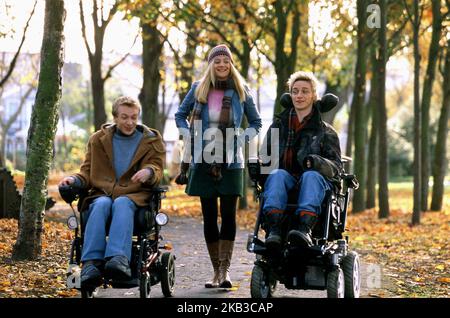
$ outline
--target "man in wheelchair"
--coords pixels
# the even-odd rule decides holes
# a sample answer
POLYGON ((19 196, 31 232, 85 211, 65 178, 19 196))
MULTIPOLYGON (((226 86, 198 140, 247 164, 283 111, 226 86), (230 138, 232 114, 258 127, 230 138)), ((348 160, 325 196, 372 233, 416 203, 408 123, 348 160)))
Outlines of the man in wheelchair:
POLYGON ((299 71, 291 75, 288 82, 290 95, 289 102, 285 109, 275 120, 269 129, 263 146, 269 149, 271 144, 278 144, 279 156, 278 169, 273 170, 268 176, 264 183, 263 203, 262 210, 268 232, 265 243, 267 250, 278 251, 282 246, 282 236, 280 224, 287 207, 289 193, 296 192, 297 206, 294 216, 298 229, 293 229, 288 233, 287 240, 291 245, 305 247, 313 246, 311 232, 321 212, 321 206, 326 194, 339 182, 342 169, 341 155, 339 141, 336 131, 328 124, 322 121, 320 114, 320 103, 315 103, 317 99, 317 79, 312 73, 299 71), (279 128, 279 142, 272 143, 271 128, 279 128))
POLYGON ((81 272, 81 287, 95 287, 99 285, 103 276, 113 279, 126 280, 131 278, 130 263, 131 259, 134 216, 139 207, 147 206, 152 189, 162 178, 165 149, 161 134, 156 130, 137 123, 141 107, 138 101, 130 97, 123 96, 117 99, 114 103, 112 109, 114 124, 104 124, 101 129, 93 134, 88 141, 86 156, 79 173, 64 178, 59 182, 60 187, 70 185, 87 190, 87 195, 79 209, 82 213, 87 213, 88 217, 84 235, 84 241, 81 259, 83 266, 81 272), (105 232, 109 224, 109 233, 105 232))

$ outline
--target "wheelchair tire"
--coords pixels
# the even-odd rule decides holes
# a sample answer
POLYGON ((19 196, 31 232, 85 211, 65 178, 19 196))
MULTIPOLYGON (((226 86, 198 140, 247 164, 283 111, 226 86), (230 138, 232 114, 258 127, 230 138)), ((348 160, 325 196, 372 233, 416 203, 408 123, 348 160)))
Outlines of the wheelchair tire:
POLYGON ((150 298, 151 285, 150 278, 148 274, 141 274, 139 285, 140 298, 150 298))
POLYGON ((260 265, 255 265, 253 268, 251 278, 250 286, 251 298, 271 298, 275 292, 276 288, 277 280, 271 280, 268 271, 263 269, 260 265))
POLYGON ((327 297, 330 298, 344 298, 345 292, 345 281, 343 269, 339 268, 328 273, 327 280, 327 297))
POLYGON ((345 298, 359 298, 360 292, 361 277, 360 274, 360 263, 358 254, 353 251, 347 254, 344 258, 342 264, 345 280, 345 298))
POLYGON ((94 298, 96 297, 98 293, 99 287, 98 287, 93 290, 89 289, 81 289, 81 298, 94 298))
POLYGON ((174 255, 170 252, 164 252, 161 258, 161 285, 162 291, 165 297, 171 297, 173 296, 175 280, 175 259, 174 255))

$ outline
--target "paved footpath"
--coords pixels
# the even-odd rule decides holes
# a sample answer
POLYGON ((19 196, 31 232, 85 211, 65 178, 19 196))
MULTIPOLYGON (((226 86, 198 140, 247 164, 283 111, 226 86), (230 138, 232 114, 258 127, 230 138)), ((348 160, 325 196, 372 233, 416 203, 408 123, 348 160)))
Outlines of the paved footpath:
MULTIPOLYGON (((235 287, 231 290, 219 289, 204 289, 204 282, 210 280, 212 276, 212 268, 203 238, 203 226, 200 220, 192 218, 178 217, 171 217, 167 226, 163 227, 161 233, 165 241, 170 241, 173 245, 176 258, 176 279, 174 297, 179 298, 250 298, 250 277, 253 266, 255 255, 246 251, 246 243, 249 232, 238 229, 232 262, 230 270, 230 276, 235 287)), ((326 291, 287 290, 283 285, 279 285, 274 297, 326 298, 326 291)), ((139 297, 139 288, 127 289, 116 289, 108 288, 99 290, 97 298, 134 298, 139 297)), ((368 290, 367 285, 370 267, 366 264, 362 264, 361 268, 362 280, 362 290, 361 297, 367 297, 371 291, 376 294, 377 290, 368 290)), ((152 286, 151 298, 164 298, 159 284, 152 286)))

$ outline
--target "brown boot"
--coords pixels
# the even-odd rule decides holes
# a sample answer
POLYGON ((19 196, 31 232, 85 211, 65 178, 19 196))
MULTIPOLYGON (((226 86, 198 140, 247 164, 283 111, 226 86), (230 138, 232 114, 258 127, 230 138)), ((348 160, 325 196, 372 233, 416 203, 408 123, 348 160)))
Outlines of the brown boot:
POLYGON ((219 288, 232 288, 232 283, 229 276, 229 269, 231 261, 233 250, 234 245, 234 241, 226 240, 219 240, 219 258, 220 262, 219 269, 219 288))
POLYGON ((207 243, 207 247, 210 258, 214 271, 214 275, 212 281, 206 282, 205 285, 206 288, 215 288, 219 287, 219 267, 220 263, 219 258, 219 241, 215 242, 209 243, 207 243))

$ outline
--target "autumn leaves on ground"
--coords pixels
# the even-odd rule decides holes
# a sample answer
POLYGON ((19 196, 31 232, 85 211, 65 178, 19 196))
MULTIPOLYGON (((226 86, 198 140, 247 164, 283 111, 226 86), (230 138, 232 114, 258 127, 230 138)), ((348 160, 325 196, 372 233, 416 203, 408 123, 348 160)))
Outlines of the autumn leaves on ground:
MULTIPOLYGON (((350 214, 347 226, 350 240, 350 248, 357 250, 361 255, 363 262, 379 265, 384 277, 380 292, 370 296, 379 297, 450 297, 450 203, 449 199, 450 189, 446 189, 444 200, 444 210, 440 212, 429 212, 422 214, 421 226, 411 227, 412 186, 407 184, 396 184, 391 187, 391 215, 388 219, 378 220, 376 210, 369 210, 357 215, 350 214)), ((71 297, 76 295, 77 291, 65 289, 65 284, 68 255, 73 234, 64 223, 46 221, 43 236, 42 256, 39 261, 12 262, 10 258, 13 245, 17 236, 17 221, 10 219, 0 219, 0 297, 71 297)), ((197 218, 201 221, 200 207, 198 198, 190 197, 184 194, 184 187, 172 186, 163 204, 163 209, 171 216, 184 216, 197 218)), ((238 210, 238 225, 251 231, 254 225, 257 205, 249 194, 249 210, 238 210)), ((50 191, 49 195, 61 200, 57 194, 50 191)), ((20 188, 21 182, 20 177, 16 179, 20 188)), ((51 215, 59 213, 53 208, 51 215)), ((49 181, 54 185, 57 179, 49 181)))

